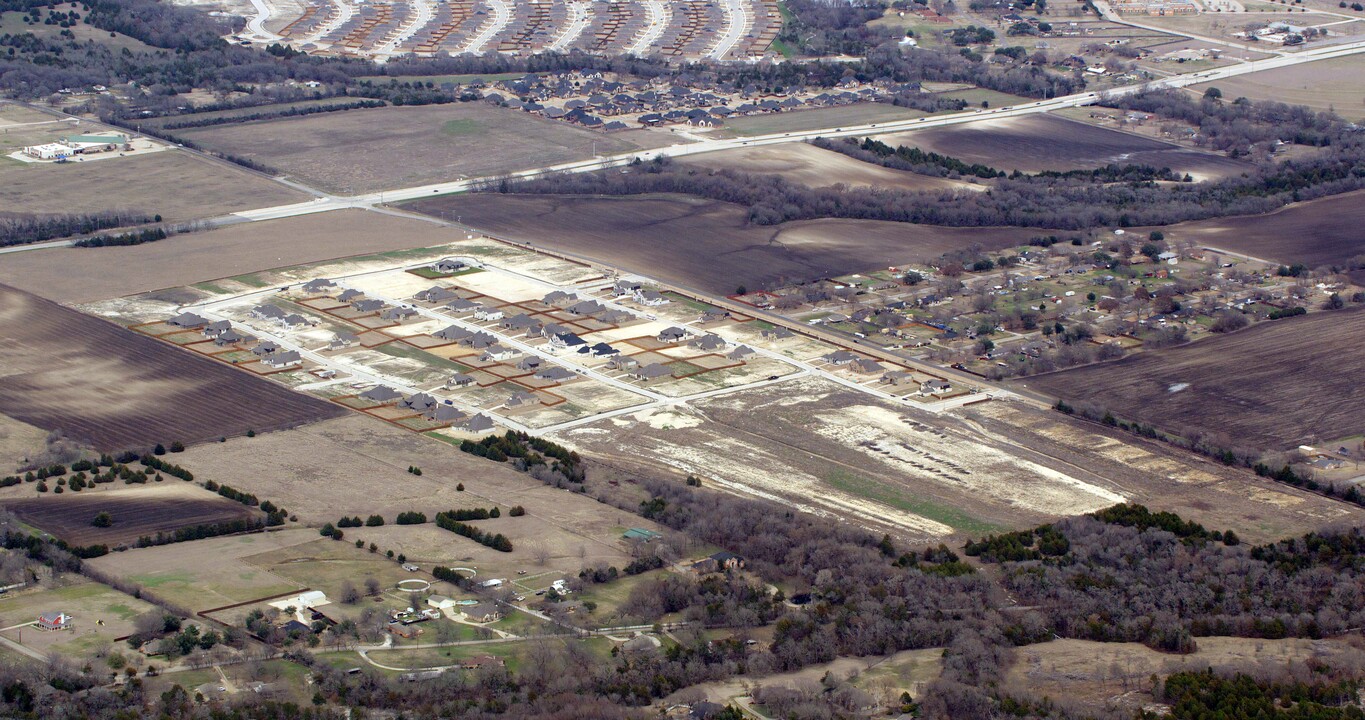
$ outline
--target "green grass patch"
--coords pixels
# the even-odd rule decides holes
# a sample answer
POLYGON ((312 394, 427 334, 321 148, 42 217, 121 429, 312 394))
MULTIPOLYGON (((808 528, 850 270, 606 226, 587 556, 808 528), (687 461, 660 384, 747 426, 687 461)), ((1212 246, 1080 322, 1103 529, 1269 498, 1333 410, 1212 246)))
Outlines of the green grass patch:
POLYGON ((427 279, 443 279, 476 273, 485 271, 481 268, 467 268, 451 273, 440 272, 428 267, 421 267, 407 270, 408 273, 427 279))
POLYGON ((671 300, 701 311, 706 311, 716 309, 714 306, 688 298, 675 292, 669 291, 662 293, 671 300))
POLYGON ((1005 528, 976 518, 961 510, 914 497, 908 491, 889 486, 849 471, 835 470, 825 475, 824 480, 837 489, 942 523, 962 532, 978 536, 1001 531, 1005 528))
POLYGON ((442 134, 450 136, 465 136, 486 134, 487 128, 483 123, 476 120, 466 118, 458 119, 450 120, 444 123, 441 130, 442 134))
POLYGON ((471 368, 463 364, 431 354, 401 342, 393 342, 373 348, 377 351, 390 356, 417 361, 437 368, 459 372, 469 372, 471 368))
POLYGON ((212 294, 219 295, 226 295, 232 292, 223 287, 212 282, 204 282, 190 286, 196 289, 212 294))
POLYGON ((263 288, 272 284, 263 278, 261 273, 252 273, 249 274, 231 277, 229 279, 254 288, 263 288))

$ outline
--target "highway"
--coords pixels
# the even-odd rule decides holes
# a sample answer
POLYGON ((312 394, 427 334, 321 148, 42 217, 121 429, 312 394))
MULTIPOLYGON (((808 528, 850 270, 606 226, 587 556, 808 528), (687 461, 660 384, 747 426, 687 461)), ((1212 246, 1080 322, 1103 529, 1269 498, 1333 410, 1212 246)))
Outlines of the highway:
MULTIPOLYGON (((1101 91, 1087 92, 1000 108, 982 109, 911 119, 746 137, 708 140, 600 157, 511 173, 509 177, 526 179, 548 174, 589 172, 628 165, 636 160, 648 161, 658 157, 681 157, 740 148, 808 141, 818 137, 853 137, 940 127, 998 119, 1022 117, 1092 104, 1152 90, 1177 88, 1320 60, 1349 56, 1365 52, 1365 39, 1349 43, 1314 48, 1290 55, 1283 55, 1101 91)), ((405 201, 467 191, 496 178, 472 178, 345 197, 326 197, 307 202, 240 212, 235 215, 248 220, 268 220, 348 208, 361 208, 383 203, 405 201)))

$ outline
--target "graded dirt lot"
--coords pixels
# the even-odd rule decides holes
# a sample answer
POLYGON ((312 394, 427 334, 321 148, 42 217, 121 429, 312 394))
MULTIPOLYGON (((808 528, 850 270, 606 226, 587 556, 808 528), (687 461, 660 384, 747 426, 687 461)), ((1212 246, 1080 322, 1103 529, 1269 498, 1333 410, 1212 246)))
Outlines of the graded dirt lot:
POLYGON ((135 542, 138 538, 200 524, 211 524, 260 516, 259 512, 190 483, 168 477, 161 482, 140 486, 102 485, 76 493, 33 495, 32 486, 21 486, 23 493, 7 492, 3 500, 4 508, 16 514, 25 522, 77 546, 96 544, 116 545, 135 542), (115 524, 107 528, 93 527, 91 522, 99 512, 109 512, 115 524))
POLYGON ((251 429, 261 432, 343 414, 345 410, 128 330, 0 284, 0 396, 0 412, 43 429, 62 429, 68 436, 104 450, 117 450, 179 440, 185 444, 241 434, 251 429))
POLYGON ((461 239, 463 235, 433 223, 362 210, 343 210, 313 215, 233 225, 210 231, 179 235, 160 242, 128 247, 86 248, 57 248, 9 254, 0 263, 0 281, 63 303, 77 304, 207 281, 284 266, 323 261, 341 257, 438 245, 461 239))
POLYGON ((217 216, 248 209, 300 202, 311 196, 223 162, 217 162, 171 149, 143 155, 60 164, 46 163, 24 163, 0 157, 0 208, 36 214, 133 210, 163 217, 168 222, 217 216))
POLYGON ((366 109, 177 131, 179 135, 209 149, 249 158, 331 192, 350 194, 489 175, 590 158, 593 152, 607 154, 670 144, 678 140, 662 132, 633 130, 610 134, 599 133, 479 102, 444 105, 366 109))
POLYGON ((552 568, 573 573, 595 562, 620 563, 627 557, 621 535, 627 527, 658 528, 647 520, 601 504, 585 496, 550 487, 508 466, 469 455, 439 440, 407 432, 371 418, 355 415, 267 435, 193 447, 176 458, 199 478, 223 481, 287 508, 313 527, 347 516, 384 515, 387 525, 346 529, 346 541, 358 539, 406 554, 413 562, 449 564, 471 563, 481 571, 508 573, 516 569, 552 568), (477 521, 479 527, 506 535, 514 543, 514 553, 497 552, 430 524, 402 527, 393 523, 399 511, 424 511, 430 520, 440 510, 496 506, 503 510, 502 518, 477 521), (506 510, 520 504, 528 513, 522 517, 508 517, 506 510), (422 468, 421 477, 406 473, 411 465, 422 468), (536 557, 542 548, 546 554, 543 568, 536 557))
POLYGON ((1020 118, 1010 118, 880 136, 879 140, 894 145, 908 145, 954 157, 969 163, 981 163, 1006 171, 1036 172, 1047 170, 1091 169, 1111 164, 1147 164, 1201 177, 1218 177, 1250 169, 1246 163, 1148 138, 1099 127, 1048 114, 1038 114, 1020 118))
POLYGON ((758 174, 776 174, 792 182, 812 187, 823 187, 840 184, 856 187, 880 187, 919 191, 969 189, 984 190, 984 186, 891 169, 859 161, 836 152, 822 149, 806 143, 788 143, 774 146, 747 147, 684 158, 681 162, 706 168, 735 170, 758 174))
POLYGON ((1365 73, 1361 73, 1359 58, 1345 57, 1319 61, 1259 72, 1253 75, 1224 79, 1213 83, 1191 86, 1189 90, 1201 95, 1209 87, 1218 87, 1227 99, 1245 97, 1255 100, 1267 100, 1305 106, 1322 111, 1333 111, 1345 118, 1354 121, 1365 120, 1365 73))
POLYGON ((1073 402, 1090 401, 1130 420, 1137 420, 1187 437, 1199 433, 1225 436, 1233 444, 1263 449, 1286 449, 1358 433, 1365 422, 1365 396, 1357 379, 1365 369, 1365 356, 1359 352, 1360 337, 1365 337, 1365 307, 1262 323, 1246 330, 1174 348, 1136 354, 1116 361, 1023 379, 1022 384, 1073 402))
POLYGON ((1178 224, 1162 229, 1170 240, 1191 240, 1202 245, 1287 264, 1300 263, 1312 268, 1324 265, 1343 265, 1352 258, 1365 253, 1365 191, 1357 191, 1289 205, 1269 214, 1219 218, 1178 224))
POLYGON ((752 289, 819 277, 831 277, 896 263, 935 258, 948 251, 976 244, 990 250, 1021 244, 1038 231, 1015 228, 949 228, 877 221, 821 220, 788 223, 777 226, 748 226, 746 210, 741 206, 677 195, 615 198, 610 197, 491 195, 453 196, 411 204, 410 209, 453 220, 457 215, 467 224, 494 235, 593 258, 682 285, 729 294, 740 284, 752 289))

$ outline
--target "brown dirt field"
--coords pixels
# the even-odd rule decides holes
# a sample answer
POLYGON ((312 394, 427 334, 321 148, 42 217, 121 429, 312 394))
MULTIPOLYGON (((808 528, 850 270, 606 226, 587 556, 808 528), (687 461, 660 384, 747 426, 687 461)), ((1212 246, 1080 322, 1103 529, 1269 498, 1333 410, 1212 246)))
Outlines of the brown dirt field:
POLYGON ((0 382, 0 412, 37 427, 64 430, 68 436, 107 451, 178 440, 186 444, 245 433, 249 428, 261 432, 343 414, 344 409, 250 376, 219 363, 0 284, 0 382))
POLYGON ((362 539, 407 555, 412 561, 450 564, 458 561, 479 563, 480 570, 534 569, 536 547, 546 548, 548 567, 572 573, 598 560, 618 564, 626 555, 620 536, 628 526, 661 529, 648 521, 577 494, 552 488, 506 465, 474 457, 433 438, 411 433, 363 416, 355 415, 299 427, 289 431, 196 446, 177 456, 177 463, 193 471, 197 479, 224 481, 291 510, 305 523, 316 527, 344 516, 382 514, 388 525, 346 529, 346 540, 362 539), (430 524, 403 527, 393 524, 398 512, 418 509, 432 519, 438 511, 495 505, 503 510, 503 518, 476 522, 481 528, 505 534, 515 544, 513 553, 496 552, 430 524), (520 504, 528 515, 515 518, 506 515, 507 508, 520 504), (422 468, 422 476, 413 476, 405 471, 410 464, 422 468), (456 491, 456 483, 464 483, 466 491, 456 491))
POLYGON ((1360 337, 1365 337, 1365 307, 1262 323, 1243 331, 1174 348, 1137 354, 1116 361, 1038 376, 1022 381, 1023 385, 1075 402, 1092 402, 1112 410, 1116 415, 1156 426, 1187 437, 1197 433, 1224 435, 1234 444, 1264 449, 1287 449, 1360 433, 1365 427, 1365 393, 1357 379, 1365 370, 1365 356, 1359 352, 1360 337))
POLYGON ((680 162, 707 168, 737 170, 750 173, 777 174, 792 182, 812 187, 824 187, 842 183, 854 187, 886 187, 916 191, 971 189, 984 189, 984 186, 880 167, 804 143, 789 143, 779 145, 741 148, 685 158, 680 162))
POLYGON ((746 209, 736 205, 681 196, 645 196, 621 198, 566 196, 462 195, 414 203, 411 209, 451 220, 460 215, 464 223, 502 237, 599 259, 668 281, 713 292, 730 293, 740 284, 752 289, 819 277, 835 276, 908 261, 933 259, 948 251, 978 244, 990 250, 1021 244, 1038 232, 1016 228, 952 228, 877 221, 821 220, 788 223, 778 226, 748 226, 746 209))
POLYGON ((1177 224, 1162 229, 1170 240, 1190 239, 1199 244, 1287 264, 1302 263, 1310 267, 1325 265, 1342 265, 1349 259, 1365 253, 1365 191, 1357 191, 1289 205, 1269 214, 1221 218, 1177 224))
POLYGON ((878 138, 889 144, 913 145, 924 150, 951 156, 970 163, 981 163, 1007 171, 1035 172, 1050 170, 1090 169, 1113 163, 1149 164, 1203 177, 1219 177, 1251 168, 1246 163, 1152 139, 1099 127, 1049 114, 1043 114, 886 135, 878 138))
POLYGON ((44 450, 46 433, 41 429, 0 414, 0 472, 7 473, 15 469, 32 457, 44 450))
POLYGON ((309 195, 245 171, 179 151, 169 150, 137 156, 63 164, 32 164, 7 161, 0 163, 0 208, 20 208, 29 213, 94 212, 108 210, 139 210, 149 214, 161 214, 166 221, 179 221, 216 216, 249 209, 300 202, 309 199, 309 195))
POLYGON ((432 223, 361 210, 342 210, 321 214, 233 225, 210 231, 176 236, 160 242, 128 247, 88 248, 58 248, 10 254, 0 264, 0 281, 63 303, 76 304, 191 284, 268 269, 356 255, 438 245, 458 240, 463 236, 432 223))
MULTIPOLYGON (((102 485, 75 493, 69 491, 60 495, 49 493, 34 497, 3 499, 3 506, 26 522, 74 545, 107 544, 111 546, 134 542, 140 537, 200 524, 207 524, 261 516, 259 512, 190 483, 169 477, 162 482, 139 486, 102 485), (109 512, 115 524, 108 528, 92 527, 91 522, 98 512, 109 512)), ((31 486, 21 486, 27 495, 32 492, 31 486)))
POLYGON ((462 176, 478 177, 590 158, 594 150, 606 154, 671 144, 677 140, 665 134, 635 129, 607 135, 479 102, 436 106, 375 108, 179 131, 182 136, 206 148, 250 158, 333 192, 355 193, 454 180, 462 176))

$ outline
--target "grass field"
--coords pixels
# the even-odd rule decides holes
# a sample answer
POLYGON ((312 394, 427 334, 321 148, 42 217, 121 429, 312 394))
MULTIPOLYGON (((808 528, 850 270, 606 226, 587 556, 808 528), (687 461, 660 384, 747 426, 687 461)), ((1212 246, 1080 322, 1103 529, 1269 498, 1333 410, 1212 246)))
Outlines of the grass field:
POLYGON ((216 111, 201 112, 183 115, 170 115, 162 117, 150 118, 142 122, 142 126, 155 129, 178 123, 225 118, 232 118, 265 113, 278 112, 298 108, 323 107, 333 105, 354 103, 364 99, 350 96, 333 97, 313 99, 229 109, 216 111))
POLYGON ((249 209, 298 202, 308 199, 309 195, 224 163, 215 162, 175 150, 166 150, 142 155, 65 164, 8 162, 0 165, 0 207, 22 210, 27 213, 70 213, 75 207, 84 212, 112 210, 141 211, 149 215, 159 214, 169 222, 216 216, 249 209))
POLYGON ((1365 370, 1365 357, 1355 351, 1365 329, 1365 307, 1264 323, 1246 330, 1183 346, 1129 356, 1122 360, 1029 378, 1021 383, 1073 402, 1094 402, 1127 419, 1140 421, 1186 437, 1199 433, 1223 438, 1225 446, 1284 449, 1354 434, 1365 424, 1365 404, 1349 400, 1358 397, 1356 376, 1365 370))
POLYGON ((453 220, 457 215, 466 223, 500 236, 592 257, 679 284, 729 295, 739 284, 754 289, 810 278, 836 276, 907 261, 933 259, 948 251, 976 244, 988 249, 1020 245, 1037 232, 1016 228, 951 228, 876 221, 818 220, 771 226, 750 225, 744 207, 683 196, 646 196, 607 198, 566 196, 460 195, 413 203, 411 209, 453 220))
POLYGON ((749 136, 830 128, 843 124, 852 126, 886 121, 911 119, 924 116, 925 112, 881 103, 859 103, 846 106, 796 110, 773 114, 739 117, 727 121, 724 127, 710 134, 715 137, 749 136))
POLYGON ((1365 120, 1365 74, 1361 74, 1359 59, 1346 57, 1302 64, 1289 67, 1259 72, 1253 75, 1221 80, 1215 83, 1191 86, 1189 90, 1201 95, 1208 87, 1217 87, 1228 98, 1246 97, 1256 100, 1267 100, 1305 106, 1322 111, 1333 111, 1345 118, 1354 121, 1365 120))
POLYGON ((4 636, 44 653, 54 653, 79 661, 113 645, 115 638, 131 633, 136 616, 156 609, 151 604, 125 594, 105 585, 72 575, 65 578, 61 587, 29 589, 5 595, 0 601, 0 614, 6 627, 34 621, 40 614, 48 612, 65 612, 73 616, 71 630, 47 632, 25 627, 4 630, 4 636))
MULTIPOLYGON (((63 303, 81 303, 210 281, 275 268, 340 258, 439 245, 462 239, 464 235, 430 223, 360 210, 344 210, 323 214, 234 225, 210 231, 179 235, 161 242, 128 247, 56 249, 10 254, 0 266, 0 281, 63 303), (117 267, 119 272, 106 272, 109 267, 117 267)), ((225 289, 211 283, 198 289, 210 292, 225 289)))
POLYGON ((178 441, 189 443, 242 434, 251 429, 261 432, 345 413, 339 407, 298 393, 98 319, 5 286, 0 286, 0 334, 8 338, 0 347, 0 412, 43 429, 61 429, 70 437, 112 451, 178 441))
MULTIPOLYGON (((83 44, 90 41, 106 47, 117 53, 123 50, 153 52, 158 49, 129 36, 119 33, 114 33, 88 25, 80 20, 70 30, 74 36, 74 40, 83 44)), ((67 40, 59 35, 64 29, 57 25, 47 25, 42 22, 27 25, 23 20, 26 14, 16 11, 0 13, 0 34, 20 35, 26 33, 31 33, 37 38, 65 43, 67 40)))
POLYGON ((890 169, 859 161, 836 152, 822 149, 806 143, 788 143, 780 145, 738 148, 682 159, 683 163, 717 169, 730 169, 749 173, 776 174, 792 182, 814 187, 823 187, 840 184, 856 187, 885 187, 921 191, 964 189, 984 189, 984 186, 890 169))
POLYGON ((483 103, 464 103, 452 105, 366 109, 179 131, 180 135, 210 149, 248 157, 332 192, 355 193, 453 180, 463 176, 480 177, 592 157, 592 153, 606 154, 671 143, 673 139, 662 133, 632 130, 606 135, 483 103))

